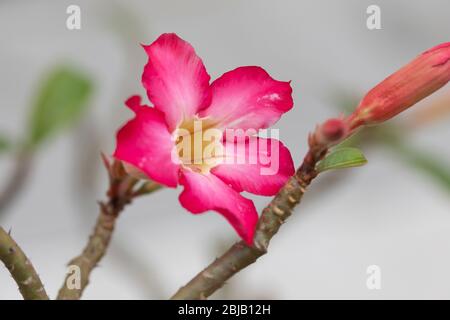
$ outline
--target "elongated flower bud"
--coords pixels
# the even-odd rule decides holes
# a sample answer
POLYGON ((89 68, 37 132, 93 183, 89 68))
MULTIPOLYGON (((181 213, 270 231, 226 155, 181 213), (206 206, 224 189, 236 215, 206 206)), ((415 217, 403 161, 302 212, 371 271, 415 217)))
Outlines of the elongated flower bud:
POLYGON ((450 81, 450 41, 432 48, 420 55, 408 64, 384 80, 367 93, 354 112, 350 117, 352 129, 362 125, 367 125, 376 124, 388 120, 431 94, 443 86, 450 81))

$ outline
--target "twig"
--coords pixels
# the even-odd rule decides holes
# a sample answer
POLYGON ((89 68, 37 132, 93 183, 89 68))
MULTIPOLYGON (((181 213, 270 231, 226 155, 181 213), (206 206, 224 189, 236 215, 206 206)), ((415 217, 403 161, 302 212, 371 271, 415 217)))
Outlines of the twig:
MULTIPOLYGON (((309 136, 309 150, 304 159, 302 164, 296 172, 263 211, 257 225, 253 247, 248 246, 242 241, 235 244, 223 255, 212 263, 197 275, 186 285, 178 290, 178 292, 170 298, 180 300, 205 299, 211 295, 217 290, 224 285, 224 283, 234 275, 254 262, 260 257, 266 253, 271 239, 278 231, 281 226, 292 213, 295 206, 301 201, 302 197, 310 183, 317 175, 315 168, 316 164, 325 156, 331 144, 323 143, 318 138, 318 130, 309 136)), ((335 145, 338 141, 333 142, 335 145)))
POLYGON ((22 295, 25 300, 49 300, 42 283, 39 277, 30 261, 26 256, 18 245, 4 229, 0 227, 0 259, 5 265, 11 274, 11 275, 17 284, 22 295))
MULTIPOLYGON (((79 286, 68 285, 71 280, 71 274, 67 275, 63 285, 58 294, 57 299, 72 300, 80 299, 81 295, 88 284, 90 275, 93 270, 105 254, 111 240, 117 218, 126 205, 130 203, 135 196, 136 191, 133 189, 139 180, 130 176, 126 173, 121 162, 115 160, 112 165, 103 155, 104 163, 109 173, 110 181, 110 186, 107 193, 108 201, 99 203, 100 207, 100 213, 93 231, 86 246, 81 254, 70 261, 68 266, 77 266, 79 269, 80 281, 79 286)), ((152 185, 147 194, 158 189, 154 187, 155 182, 145 182, 152 185)), ((145 187, 141 186, 138 190, 145 187)))
POLYGON ((33 155, 33 152, 25 148, 19 151, 16 156, 13 170, 10 176, 5 185, 3 190, 0 191, 0 215, 11 205, 18 195, 23 188, 28 177, 30 172, 33 155))
POLYGON ((162 188, 162 185, 159 184, 153 181, 148 181, 144 183, 133 192, 133 196, 134 198, 137 197, 151 193, 152 193, 162 188))

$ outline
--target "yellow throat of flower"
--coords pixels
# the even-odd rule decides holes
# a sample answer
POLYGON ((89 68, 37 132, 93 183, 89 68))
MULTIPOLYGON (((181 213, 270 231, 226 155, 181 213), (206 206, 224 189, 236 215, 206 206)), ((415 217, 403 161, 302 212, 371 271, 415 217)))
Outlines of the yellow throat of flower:
POLYGON ((223 153, 223 146, 221 142, 222 132, 220 129, 215 128, 215 122, 209 119, 205 119, 193 118, 194 119, 184 120, 178 127, 174 133, 176 153, 180 162, 183 167, 196 172, 207 173, 221 161, 221 157, 223 153))

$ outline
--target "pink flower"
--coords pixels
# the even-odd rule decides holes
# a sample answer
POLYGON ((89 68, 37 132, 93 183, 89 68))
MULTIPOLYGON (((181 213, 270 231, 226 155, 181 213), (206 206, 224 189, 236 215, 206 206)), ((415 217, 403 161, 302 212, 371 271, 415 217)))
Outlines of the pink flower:
POLYGON ((258 216, 253 202, 239 194, 243 191, 267 196, 276 194, 294 172, 293 162, 289 151, 279 140, 248 136, 242 139, 228 137, 229 129, 256 130, 270 127, 293 106, 290 83, 274 80, 262 68, 253 66, 241 67, 226 73, 210 84, 210 78, 202 62, 191 45, 174 34, 163 34, 152 44, 144 47, 149 59, 142 76, 142 82, 154 107, 142 105, 140 96, 133 96, 126 101, 126 105, 135 112, 135 117, 123 126, 117 134, 117 146, 113 156, 138 169, 151 179, 168 187, 175 187, 179 184, 185 188, 178 199, 183 207, 195 214, 211 210, 221 213, 248 244, 252 244, 258 216), (219 138, 209 157, 204 156, 212 142, 196 145, 199 132, 201 142, 207 141, 204 136, 212 130, 219 133, 219 138), (264 173, 275 161, 278 169, 269 175, 264 173), (192 147, 189 151, 180 151, 180 145, 192 147), (253 157, 259 161, 247 161, 253 157), (262 160, 270 157, 270 163, 262 160), (251 145, 259 146, 252 149, 251 145))
POLYGON ((352 129, 362 125, 368 125, 377 124, 388 120, 431 94, 443 86, 450 81, 450 41, 434 47, 421 54, 412 61, 400 69, 384 80, 368 92, 350 118, 352 125, 352 129))

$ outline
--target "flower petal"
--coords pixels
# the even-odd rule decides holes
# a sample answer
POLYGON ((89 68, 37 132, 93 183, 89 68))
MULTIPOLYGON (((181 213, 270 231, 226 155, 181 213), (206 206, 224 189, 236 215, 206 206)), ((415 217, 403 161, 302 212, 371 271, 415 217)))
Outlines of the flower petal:
POLYGON ((213 210, 222 214, 234 228, 243 240, 250 245, 253 243, 253 238, 258 217, 255 207, 252 201, 242 196, 214 175, 210 174, 201 174, 186 170, 183 170, 180 179, 180 184, 184 185, 184 190, 180 195, 179 200, 183 207, 193 213, 202 213, 208 210, 213 210))
POLYGON ((136 113, 135 117, 123 126, 117 133, 117 145, 114 153, 114 157, 130 164, 142 171, 150 178, 155 181, 170 187, 176 187, 178 180, 179 165, 172 161, 172 152, 174 149, 174 143, 164 119, 164 114, 157 110, 148 106, 140 105, 140 97, 133 96, 125 103, 136 113))
POLYGON ((224 141, 224 147, 225 155, 223 163, 218 165, 210 171, 227 184, 231 185, 238 192, 245 191, 256 194, 268 196, 275 195, 279 190, 295 172, 293 161, 289 150, 279 141, 275 139, 268 139, 256 137, 247 137, 246 141, 224 141))
POLYGON ((292 89, 289 82, 283 82, 275 80, 262 68, 254 66, 241 67, 226 73, 212 83, 211 87, 212 93, 212 98, 211 105, 199 114, 203 117, 209 117, 220 120, 219 126, 223 128, 255 129, 256 130, 269 127, 273 124, 278 121, 282 114, 291 109, 293 105, 292 93, 292 89))
POLYGON ((154 42, 150 45, 144 47, 149 59, 142 76, 143 85, 147 91, 148 97, 157 109, 164 112, 167 122, 171 131, 185 118, 191 118, 200 110, 208 106, 211 100, 211 93, 209 85, 210 76, 207 73, 202 61, 196 54, 193 47, 187 42, 173 34, 163 34, 154 42))

